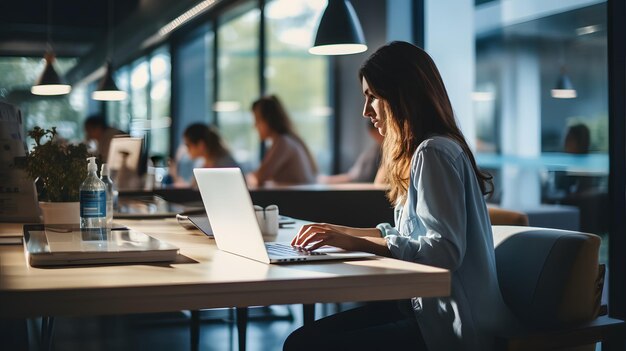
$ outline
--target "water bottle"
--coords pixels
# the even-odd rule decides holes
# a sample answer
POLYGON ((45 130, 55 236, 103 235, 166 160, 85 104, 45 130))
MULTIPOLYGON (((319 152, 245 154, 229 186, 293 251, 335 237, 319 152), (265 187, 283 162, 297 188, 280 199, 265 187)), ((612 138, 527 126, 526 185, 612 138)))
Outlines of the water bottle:
POLYGON ((107 214, 106 201, 106 185, 97 177, 97 166, 95 161, 95 157, 88 157, 88 175, 80 187, 80 206, 81 228, 90 229, 102 229, 106 228, 106 218, 107 214))
POLYGON ((106 222, 107 228, 111 228, 112 226, 114 208, 114 204, 116 201, 116 196, 113 183, 110 177, 109 167, 107 163, 103 163, 101 167, 100 180, 105 184, 106 188, 106 222))

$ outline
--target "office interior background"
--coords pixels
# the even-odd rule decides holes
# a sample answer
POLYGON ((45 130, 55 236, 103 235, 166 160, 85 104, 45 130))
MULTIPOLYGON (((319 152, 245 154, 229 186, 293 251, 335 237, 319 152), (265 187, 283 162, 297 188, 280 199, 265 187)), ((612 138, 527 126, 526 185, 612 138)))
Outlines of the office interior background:
MULTIPOLYGON (((309 54, 318 18, 328 2, 324 0, 146 0, 81 1, 77 0, 5 2, 0 7, 0 98, 21 108, 26 128, 56 126, 60 136, 75 143, 84 139, 83 122, 87 116, 103 112, 111 126, 144 138, 155 167, 165 167, 182 143, 182 132, 190 123, 203 122, 217 126, 235 157, 245 170, 253 170, 260 162, 261 148, 250 107, 259 96, 276 93, 284 102, 298 130, 313 153, 323 174, 345 172, 368 142, 365 119, 361 118, 363 99, 356 71, 365 58, 380 46, 392 40, 406 40, 421 46, 432 55, 442 74, 463 133, 476 154, 478 164, 494 175, 495 191, 488 201, 497 206, 550 216, 547 226, 597 233, 602 237, 601 262, 609 263, 610 245, 616 245, 620 220, 609 217, 620 209, 610 194, 624 187, 610 187, 611 139, 624 133, 610 131, 610 25, 625 15, 610 13, 611 2, 596 0, 351 0, 366 36, 368 51, 349 56, 317 56, 309 54), (57 55, 56 68, 73 87, 69 95, 51 98, 30 95, 30 87, 44 67, 42 56, 47 43, 57 55), (117 86, 128 93, 127 100, 102 103, 91 99, 108 57, 111 62, 117 86), (567 127, 583 123, 590 131, 590 147, 585 154, 566 153, 564 146, 567 127), (564 98, 553 92, 565 74, 575 95, 564 98), (178 25, 175 19, 192 8, 201 12, 178 25), (576 211, 580 223, 570 221, 576 211)), ((623 312, 623 302, 615 300, 615 306, 623 312)))
MULTIPOLYGON (((308 54, 317 20, 327 3, 321 0, 274 0, 270 1, 208 1, 206 6, 214 6, 205 14, 165 34, 161 27, 175 14, 197 2, 191 1, 173 3, 166 1, 114 1, 113 19, 107 19, 108 3, 100 0, 90 11, 78 1, 52 1, 50 43, 58 57, 58 69, 74 87, 68 97, 43 98, 30 94, 30 87, 44 67, 40 42, 47 37, 46 1, 38 1, 27 19, 5 13, 5 38, 0 50, 0 97, 21 107, 27 128, 56 126, 61 136, 71 141, 83 141, 83 120, 93 113, 105 113, 110 126, 147 139, 147 154, 163 167, 181 144, 182 132, 192 122, 216 124, 244 170, 256 169, 260 161, 260 144, 249 105, 262 94, 276 94, 283 99, 300 133, 311 148, 323 174, 345 172, 368 142, 365 121, 361 116, 363 99, 356 73, 361 62, 378 47, 391 40, 406 40, 420 44, 432 55, 441 70, 462 130, 476 153, 479 165, 493 173, 496 189, 489 201, 510 209, 534 210, 547 203, 573 205, 581 211, 581 230, 605 235, 608 231, 608 184, 609 162, 607 7, 606 1, 425 1, 421 32, 417 34, 413 0, 354 1, 369 47, 365 53, 340 57, 318 56, 308 54), (117 86, 129 94, 125 101, 104 103, 90 99, 107 56, 113 64, 117 86), (564 138, 569 126, 582 123, 589 128, 591 138, 588 154, 576 155, 564 152, 564 138), (570 78, 576 98, 554 98, 551 93, 563 73, 570 78), (7 38, 25 38, 19 31, 41 31, 30 35, 31 40, 18 46, 7 38), (584 181, 584 187, 561 177, 565 171, 584 181)), ((12 6, 16 13, 34 3, 12 6)))

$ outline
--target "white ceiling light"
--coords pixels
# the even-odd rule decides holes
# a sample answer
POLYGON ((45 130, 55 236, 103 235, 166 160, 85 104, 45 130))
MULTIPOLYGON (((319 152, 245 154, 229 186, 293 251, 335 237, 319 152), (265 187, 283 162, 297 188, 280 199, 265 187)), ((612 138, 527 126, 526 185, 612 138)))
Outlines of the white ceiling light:
POLYGON ((483 91, 474 91, 476 92, 472 92, 472 100, 478 102, 491 101, 495 100, 495 95, 493 92, 483 91))
POLYGON ((217 112, 233 112, 237 111, 241 109, 241 103, 236 101, 216 101, 213 106, 213 110, 217 112))
POLYGON ((168 34, 177 28, 190 20, 208 9, 217 1, 215 0, 203 0, 195 6, 185 12, 161 28, 157 33, 162 37, 168 34))
POLYGON ((591 34, 597 32, 601 30, 601 29, 600 25, 588 25, 590 26, 586 26, 578 28, 576 30, 577 35, 580 36, 591 34))

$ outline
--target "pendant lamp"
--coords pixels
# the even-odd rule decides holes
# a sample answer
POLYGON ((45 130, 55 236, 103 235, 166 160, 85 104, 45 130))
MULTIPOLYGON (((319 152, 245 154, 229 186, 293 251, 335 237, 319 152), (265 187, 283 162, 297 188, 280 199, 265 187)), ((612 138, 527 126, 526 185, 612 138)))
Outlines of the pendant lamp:
POLYGON ((127 93, 121 90, 117 87, 113 78, 113 69, 110 60, 113 44, 113 32, 112 28, 113 8, 113 0, 108 0, 109 5, 107 42, 107 53, 109 57, 106 64, 106 71, 96 90, 92 94, 92 99, 100 101, 121 101, 127 99, 127 93))
POLYGON ((309 49, 309 53, 319 55, 342 55, 359 53, 367 50, 362 28, 355 12, 349 0, 329 0, 326 8, 319 22, 313 47, 309 49))
POLYGON ((551 91, 551 95, 553 98, 568 99, 575 98, 577 97, 577 93, 570 79, 565 70, 564 66, 562 66, 556 85, 551 91))
POLYGON ((59 95, 64 95, 71 92, 71 86, 66 84, 56 71, 53 65, 55 57, 51 44, 51 0, 48 0, 47 5, 47 44, 48 48, 44 56, 46 62, 43 71, 35 83, 31 88, 31 93, 35 95, 42 95, 46 96, 59 95))
POLYGON ((44 56, 45 61, 46 61, 44 69, 37 81, 31 88, 31 93, 35 95, 45 95, 43 96, 62 95, 67 94, 71 92, 71 86, 64 83, 64 82, 53 67, 53 64, 55 60, 55 56, 52 51, 48 51, 44 56))
POLYGON ((92 93, 92 97, 94 100, 105 101, 121 101, 127 99, 127 93, 117 88, 117 87, 112 76, 112 70, 110 62, 107 62, 106 67, 106 71, 104 76, 100 82, 97 89, 92 93))

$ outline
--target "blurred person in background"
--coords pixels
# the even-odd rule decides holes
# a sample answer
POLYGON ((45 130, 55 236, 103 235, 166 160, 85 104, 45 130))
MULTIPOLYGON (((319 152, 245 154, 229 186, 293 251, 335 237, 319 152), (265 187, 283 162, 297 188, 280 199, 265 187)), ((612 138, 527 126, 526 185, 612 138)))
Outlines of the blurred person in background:
MULTIPOLYGON (((195 123, 188 126, 183 133, 184 145, 189 159, 194 160, 198 159, 202 161, 192 161, 186 163, 187 167, 216 168, 239 167, 238 163, 234 159, 217 130, 212 126, 201 123, 195 123)), ((171 169, 170 173, 174 175, 174 184, 179 186, 186 184, 195 187, 195 180, 192 176, 190 184, 186 182, 177 175, 181 171, 187 173, 188 170, 178 170, 176 164, 170 166, 171 169)), ((181 157, 183 160, 184 154, 181 157)))
POLYGON ((97 114, 88 117, 84 123, 84 128, 86 139, 88 142, 95 142, 95 150, 91 150, 92 153, 100 156, 102 162, 107 162, 109 147, 112 139, 116 136, 127 134, 122 131, 109 126, 108 125, 105 119, 102 115, 97 114))
POLYGON ((356 182, 367 183, 374 183, 379 172, 381 162, 382 152, 381 146, 384 138, 378 131, 370 121, 367 122, 369 136, 375 141, 362 151, 356 161, 347 173, 332 175, 320 175, 318 178, 319 183, 332 184, 356 182))
POLYGON ((271 146, 267 151, 258 169, 245 177, 249 186, 263 185, 269 182, 280 184, 305 184, 316 183, 317 165, 311 153, 303 141, 295 131, 291 121, 282 104, 276 96, 270 95, 257 100, 251 105, 255 120, 255 124, 260 138, 263 142, 271 142, 271 146))

